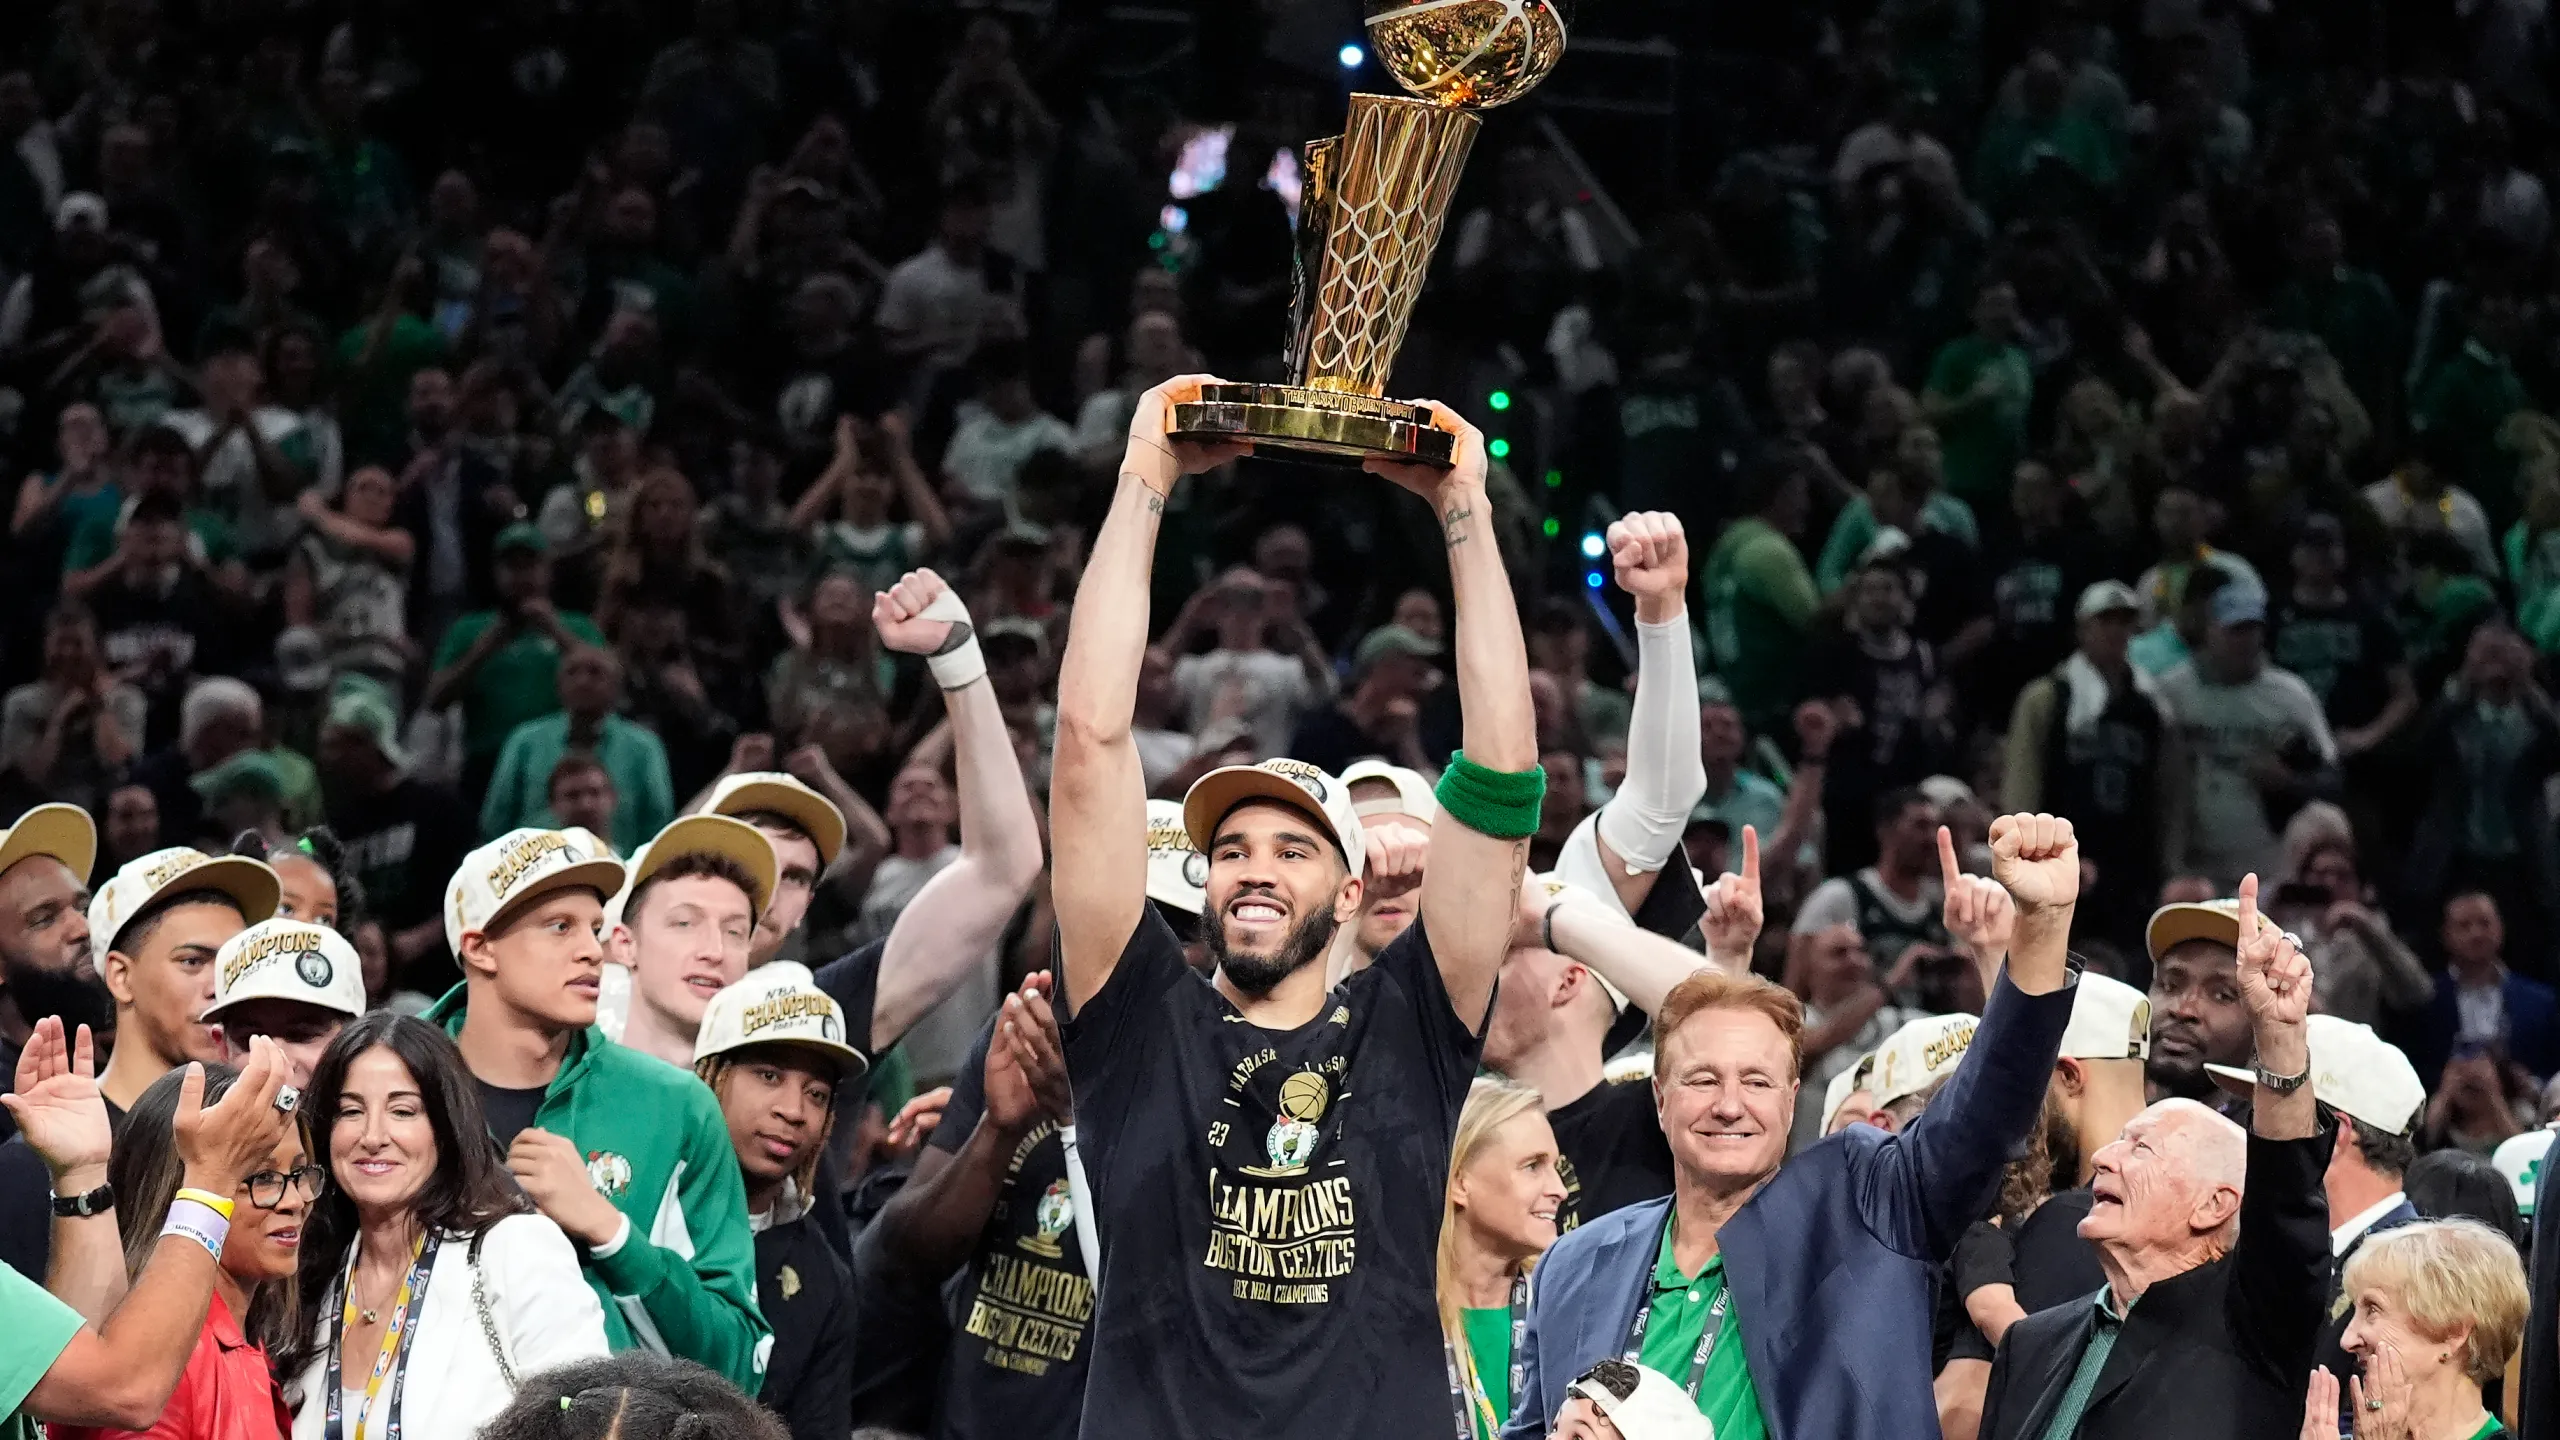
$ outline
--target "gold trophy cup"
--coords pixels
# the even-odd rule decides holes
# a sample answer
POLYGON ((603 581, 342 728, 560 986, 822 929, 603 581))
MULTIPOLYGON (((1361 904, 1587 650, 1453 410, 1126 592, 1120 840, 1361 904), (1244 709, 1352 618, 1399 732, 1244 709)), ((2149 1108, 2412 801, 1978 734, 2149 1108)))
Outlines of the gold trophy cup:
POLYGON ((1343 134, 1306 145, 1286 384, 1224 383, 1204 386, 1199 400, 1174 406, 1173 430, 1182 439, 1249 440, 1259 447, 1356 460, 1374 456, 1443 465, 1451 463, 1455 437, 1433 425, 1430 406, 1382 397, 1444 224, 1458 179, 1481 122, 1474 111, 1515 100, 1543 80, 1564 52, 1565 25, 1556 0, 1368 0, 1366 23, 1373 53, 1412 98, 1354 94, 1343 134))

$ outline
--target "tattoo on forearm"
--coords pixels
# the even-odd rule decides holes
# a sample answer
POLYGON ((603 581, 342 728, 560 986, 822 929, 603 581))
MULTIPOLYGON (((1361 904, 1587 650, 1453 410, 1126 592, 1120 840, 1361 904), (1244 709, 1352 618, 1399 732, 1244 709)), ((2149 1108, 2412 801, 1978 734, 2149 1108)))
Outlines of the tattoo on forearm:
POLYGON ((1133 469, 1124 469, 1121 473, 1121 478, 1138 484, 1146 496, 1146 506, 1151 515, 1160 516, 1164 513, 1165 498, 1145 476, 1133 469))
POLYGON ((1463 530, 1465 522, 1472 518, 1472 508, 1462 505, 1453 507, 1443 518, 1444 540, 1449 549, 1464 544, 1468 537, 1463 530))

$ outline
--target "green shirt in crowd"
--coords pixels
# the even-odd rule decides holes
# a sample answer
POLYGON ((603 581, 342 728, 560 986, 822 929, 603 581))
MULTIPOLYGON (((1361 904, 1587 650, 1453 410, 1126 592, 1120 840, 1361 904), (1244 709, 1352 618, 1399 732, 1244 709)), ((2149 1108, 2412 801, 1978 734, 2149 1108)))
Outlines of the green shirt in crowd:
MULTIPOLYGON (((611 779, 617 801, 609 839, 618 853, 630 856, 674 818, 675 803, 667 758, 661 739, 651 729, 618 715, 605 715, 591 753, 611 779)), ((551 773, 569 751, 569 716, 563 712, 522 723, 508 736, 482 802, 481 825, 484 838, 492 839, 518 828, 555 828, 561 823, 551 811, 548 798, 551 773)))
POLYGON ((2413 430, 2449 434, 2460 472, 2448 478, 2468 489, 2501 518, 2514 512, 2510 498, 2516 491, 2515 459, 2501 450, 2497 437, 2508 416, 2532 403, 2509 360, 2474 339, 2433 368, 2420 388, 2410 412, 2413 430))
MULTIPOLYGON (((488 658, 467 681, 461 696, 466 752, 473 757, 494 756, 517 726, 559 710, 556 680, 561 651, 557 642, 539 628, 526 626, 488 658)), ((440 671, 458 662, 491 626, 503 622, 496 611, 479 611, 460 616, 448 627, 431 663, 431 671, 440 671)), ((561 612, 557 617, 565 630, 589 645, 602 646, 607 642, 589 617, 579 612, 561 612)))
POLYGON ((34 1420, 18 1409, 64 1351, 83 1323, 78 1313, 10 1266, 0 1266, 0 1332, 16 1337, 0 1349, 0 1417, 0 1440, 36 1440, 37 1428, 34 1420))
MULTIPOLYGON (((1652 1283, 1652 1304, 1638 1356, 1639 1362, 1687 1388, 1696 1352, 1727 1288, 1721 1253, 1710 1258, 1694 1276, 1681 1273, 1674 1254, 1672 1219, 1666 1217, 1652 1283)), ((1728 1303, 1723 1309, 1720 1330, 1693 1395, 1717 1440, 1766 1440, 1768 1432, 1742 1343, 1743 1318, 1728 1303)))
POLYGON ((1712 548, 1702 574, 1710 657, 1752 730, 1766 733, 1785 718, 1786 707, 1794 700, 1805 635, 1819 608, 1820 597, 1800 552, 1786 536, 1760 518, 1750 516, 1731 525, 1712 548))
POLYGON ((2025 451, 2026 423, 2034 382, 2028 354, 2014 343, 1996 343, 1976 334, 1966 334, 1940 348, 1931 366, 1925 389, 1943 401, 1960 401, 1973 394, 1986 375, 1996 378, 1997 394, 1987 402, 1971 405, 1934 423, 1942 443, 1946 490, 1978 511, 1990 506, 2006 507, 2015 465, 2025 451))

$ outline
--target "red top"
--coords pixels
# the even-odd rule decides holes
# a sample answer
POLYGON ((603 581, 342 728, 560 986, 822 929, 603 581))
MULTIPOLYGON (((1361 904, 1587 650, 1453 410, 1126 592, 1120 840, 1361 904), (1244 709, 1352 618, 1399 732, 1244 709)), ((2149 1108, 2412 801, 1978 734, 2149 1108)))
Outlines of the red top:
POLYGON ((152 1428, 139 1432, 56 1425, 47 1427, 52 1440, 121 1440, 125 1437, 147 1437, 151 1440, 288 1440, 292 1425, 264 1350, 250 1342, 218 1291, 212 1298, 206 1322, 168 1404, 152 1428))

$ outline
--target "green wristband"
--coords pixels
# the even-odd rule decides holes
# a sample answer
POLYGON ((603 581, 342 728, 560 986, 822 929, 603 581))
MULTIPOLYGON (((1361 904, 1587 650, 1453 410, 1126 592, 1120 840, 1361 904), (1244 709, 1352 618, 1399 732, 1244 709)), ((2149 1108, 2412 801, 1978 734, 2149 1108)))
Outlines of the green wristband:
POLYGON ((1494 770, 1469 760, 1461 750, 1453 753, 1435 791, 1439 805, 1449 816, 1473 831, 1498 839, 1525 839, 1537 832, 1546 780, 1542 767, 1514 773, 1494 770))

